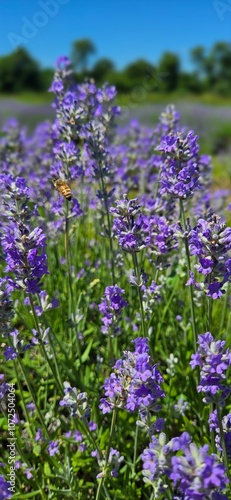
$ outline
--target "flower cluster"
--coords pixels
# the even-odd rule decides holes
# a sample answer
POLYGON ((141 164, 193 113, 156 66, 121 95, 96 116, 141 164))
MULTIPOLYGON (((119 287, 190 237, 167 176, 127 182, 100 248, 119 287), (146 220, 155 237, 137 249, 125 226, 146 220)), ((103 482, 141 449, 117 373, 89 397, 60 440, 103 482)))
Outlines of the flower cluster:
MULTIPOLYGON (((224 437, 226 452, 227 455, 230 460, 231 454, 231 415, 230 413, 228 414, 222 418, 222 426, 224 437)), ((222 452, 221 440, 219 424, 218 421, 217 410, 215 410, 210 414, 209 418, 208 423, 209 421, 210 432, 215 431, 215 441, 218 452, 222 452)))
POLYGON ((191 272, 191 276, 187 284, 192 284, 196 287, 206 292, 206 294, 214 299, 220 298, 224 292, 223 287, 226 282, 230 280, 231 272, 231 260, 228 253, 231 249, 231 228, 227 227, 220 217, 214 214, 207 220, 203 219, 199 219, 196 228, 191 231, 189 242, 191 255, 196 255, 198 259, 199 263, 194 266, 198 273, 202 274, 204 277, 204 283, 199 283, 196 281, 194 272, 191 272))
POLYGON ((123 299, 124 290, 116 285, 114 286, 110 286, 106 287, 105 292, 99 307, 100 312, 103 314, 102 319, 103 324, 102 331, 105 334, 109 334, 114 337, 120 333, 119 320, 120 320, 123 308, 129 304, 123 299))
POLYGON ((118 200, 115 202, 116 206, 110 209, 111 213, 116 217, 114 221, 113 229, 115 234, 118 239, 122 249, 130 253, 138 252, 145 247, 142 234, 143 220, 142 216, 140 212, 141 205, 137 203, 137 198, 128 200, 127 195, 124 195, 122 200, 118 200))
POLYGON ((131 412, 138 411, 141 415, 145 415, 148 411, 153 412, 158 411, 160 408, 157 402, 159 398, 164 396, 164 392, 161 388, 161 384, 164 380, 157 368, 153 363, 148 353, 149 349, 148 343, 148 339, 144 338, 138 338, 134 341, 135 347, 135 352, 125 351, 122 359, 118 359, 114 367, 115 373, 113 373, 104 381, 105 398, 100 399, 100 408, 103 413, 108 413, 114 408, 124 408, 131 412))
POLYGON ((7 265, 5 271, 13 273, 13 280, 9 275, 8 279, 8 292, 17 289, 22 289, 28 293, 39 293, 41 290, 40 285, 40 281, 43 276, 48 273, 47 262, 47 257, 45 253, 46 237, 40 228, 31 229, 29 222, 34 213, 27 205, 29 199, 28 190, 25 179, 18 177, 14 180, 13 176, 1 175, 1 188, 5 188, 6 192, 3 196, 3 200, 5 207, 5 217, 9 219, 9 224, 3 227, 3 232, 2 245, 7 265))
POLYGON ((167 194, 177 198, 186 199, 192 196, 200 188, 198 163, 199 163, 198 155, 199 147, 197 142, 198 136, 194 135, 193 131, 189 131, 186 136, 184 132, 179 132, 163 136, 160 143, 157 147, 158 151, 162 152, 163 162, 160 179, 160 194, 167 194))
POLYGON ((118 470, 121 463, 124 459, 124 457, 120 455, 119 451, 111 447, 110 449, 108 459, 104 450, 102 453, 102 458, 100 455, 98 451, 96 450, 91 453, 91 457, 96 457, 100 468, 100 471, 96 477, 98 479, 106 477, 109 468, 111 477, 117 477, 118 475, 118 470))
POLYGON ((12 494, 10 490, 11 487, 9 482, 5 480, 4 476, 1 475, 0 478, 0 497, 2 500, 9 499, 12 497, 12 494))
POLYGON ((175 224, 169 223, 165 217, 156 215, 148 216, 143 217, 143 223, 142 227, 144 235, 144 242, 146 247, 150 249, 152 260, 155 260, 155 265, 158 269, 162 269, 169 266, 169 259, 173 252, 178 246, 176 236, 176 228, 175 224))
POLYGON ((144 283, 141 287, 142 293, 143 307, 145 315, 147 319, 151 317, 153 310, 154 306, 161 301, 161 295, 160 290, 161 292, 162 285, 157 285, 153 280, 150 285, 150 286, 145 285, 144 283))
POLYGON ((160 495, 168 486, 167 478, 172 480, 178 494, 186 500, 209 498, 214 499, 228 499, 221 492, 225 487, 228 481, 225 472, 224 466, 217 462, 216 458, 208 454, 208 445, 198 448, 195 443, 192 443, 189 434, 185 432, 179 437, 174 438, 167 443, 165 434, 161 433, 158 439, 153 436, 148 448, 142 453, 144 481, 152 484, 156 493, 160 495))
POLYGON ((64 394, 65 392, 64 398, 59 402, 60 406, 70 408, 71 416, 80 418, 85 421, 89 419, 90 411, 88 403, 87 392, 81 393, 75 388, 76 387, 72 388, 68 382, 64 382, 64 394))
POLYGON ((8 282, 6 278, 0 278, 0 334, 1 332, 4 336, 5 335, 11 331, 11 329, 10 322, 14 315, 13 308, 13 303, 9 296, 9 294, 7 291, 7 286, 8 282))
POLYGON ((197 391, 206 393, 203 401, 207 403, 218 401, 222 402, 227 398, 230 393, 230 389, 224 384, 226 377, 227 368, 231 365, 231 354, 229 349, 224 350, 225 345, 225 341, 220 341, 222 340, 215 341, 211 333, 209 332, 198 336, 198 342, 199 348, 195 354, 192 354, 190 364, 192 368, 199 366, 200 368, 200 380, 197 391))

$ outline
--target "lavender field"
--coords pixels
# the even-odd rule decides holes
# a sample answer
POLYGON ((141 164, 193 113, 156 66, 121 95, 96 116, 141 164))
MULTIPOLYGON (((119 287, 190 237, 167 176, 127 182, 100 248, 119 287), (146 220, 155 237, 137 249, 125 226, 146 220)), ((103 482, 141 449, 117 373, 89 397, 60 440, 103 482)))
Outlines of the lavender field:
POLYGON ((15 117, 2 122, 0 139, 1 243, 0 313, 1 317, 1 446, 0 499, 93 499, 226 500, 231 498, 230 458, 231 454, 231 403, 230 392, 231 338, 230 290, 231 266, 230 190, 215 190, 212 159, 200 150, 198 133, 203 135, 205 123, 231 119, 231 109, 169 105, 164 109, 159 105, 137 108, 135 121, 133 112, 124 119, 115 103, 116 89, 105 84, 101 89, 88 82, 76 85, 68 58, 59 58, 51 90, 55 94, 53 107, 1 102, 0 108, 5 119, 12 113, 15 117), (34 128, 39 115, 40 123, 34 128))

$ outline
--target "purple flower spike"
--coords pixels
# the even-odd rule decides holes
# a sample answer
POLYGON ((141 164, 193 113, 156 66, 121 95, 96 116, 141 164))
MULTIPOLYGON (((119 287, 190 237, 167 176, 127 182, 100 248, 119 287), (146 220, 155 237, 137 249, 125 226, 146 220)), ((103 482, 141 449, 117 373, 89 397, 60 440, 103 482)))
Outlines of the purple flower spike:
POLYGON ((231 363, 231 354, 229 349, 224 350, 225 345, 225 341, 215 341, 211 333, 209 332, 198 336, 198 340, 199 348, 197 352, 191 356, 190 366, 193 368, 200 366, 200 382, 198 386, 198 392, 204 392, 206 396, 203 401, 207 403, 214 402, 218 399, 222 402, 227 398, 230 393, 230 389, 223 383, 226 378, 226 372, 231 363))
POLYGON ((10 483, 5 480, 3 476, 0 476, 0 496, 1 500, 10 499, 12 496, 12 492, 10 491, 10 487, 11 487, 10 483))
POLYGON ((192 196, 195 192, 201 188, 199 181, 199 158, 198 154, 199 148, 197 143, 198 137, 191 131, 189 131, 186 136, 185 133, 178 131, 178 132, 163 136, 159 145, 156 149, 162 153, 163 159, 163 164, 160 179, 160 192, 162 195, 167 194, 177 198, 186 199, 192 196))
POLYGON ((148 353, 148 339, 144 338, 138 338, 134 341, 135 347, 135 352, 125 351, 123 358, 118 360, 114 366, 115 372, 111 374, 104 384, 105 394, 106 397, 100 400, 100 408, 103 413, 109 412, 115 407, 120 408, 124 408, 131 412, 138 411, 141 416, 145 416, 149 410, 149 412, 157 411, 160 408, 156 401, 160 398, 164 396, 164 392, 161 388, 161 384, 163 380, 161 375, 157 368, 153 363, 148 353))
POLYGON ((102 320, 103 324, 102 331, 105 334, 110 334, 114 336, 118 335, 120 332, 119 324, 118 324, 121 317, 122 312, 123 308, 129 304, 123 299, 124 290, 115 285, 116 286, 110 286, 106 287, 105 292, 99 307, 100 312, 103 314, 102 320))
POLYGON ((198 221, 197 225, 191 232, 189 240, 190 251, 191 255, 196 255, 199 263, 194 266, 198 273, 204 276, 204 282, 196 282, 195 276, 193 272, 191 274, 191 280, 187 284, 191 283, 198 288, 204 290, 208 296, 213 298, 215 300, 221 298, 224 292, 223 287, 226 282, 231 280, 231 260, 229 256, 229 253, 231 249, 231 228, 227 227, 218 215, 213 214, 208 217, 208 220, 200 218, 198 221))

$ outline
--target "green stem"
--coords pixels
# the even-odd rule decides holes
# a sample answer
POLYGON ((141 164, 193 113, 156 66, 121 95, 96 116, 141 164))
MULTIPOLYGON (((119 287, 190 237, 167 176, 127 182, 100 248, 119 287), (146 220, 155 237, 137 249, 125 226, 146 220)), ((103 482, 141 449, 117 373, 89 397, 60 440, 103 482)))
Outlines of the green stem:
MULTIPOLYGON (((69 292, 68 296, 69 318, 70 321, 71 317, 71 312, 72 314, 72 320, 75 321, 75 314, 76 310, 74 300, 71 275, 71 258, 69 242, 69 226, 68 211, 69 209, 68 202, 66 199, 66 203, 65 226, 65 251, 67 266, 68 282, 69 292)), ((77 328, 75 328, 75 337, 78 355, 80 360, 81 358, 81 351, 77 328)), ((71 325, 69 329, 70 331, 70 338, 71 350, 73 356, 73 341, 72 328, 71 325)))
POLYGON ((19 390, 21 403, 23 408, 24 413, 27 421, 28 427, 28 431, 31 439, 32 437, 33 439, 33 434, 31 430, 29 413, 24 400, 24 397, 22 388, 21 383, 18 372, 15 360, 13 360, 14 369, 15 377, 16 375, 17 385, 19 390))
MULTIPOLYGON (((174 296, 178 287, 179 282, 179 278, 177 275, 175 282, 175 284, 172 290, 171 294, 165 307, 162 315, 161 320, 158 324, 158 327, 156 337, 156 342, 158 341, 160 332, 163 327, 163 323, 166 315, 169 310, 171 304, 174 296)), ((151 320, 153 319, 153 315, 152 314, 151 320)), ((164 339, 164 336, 163 337, 164 339)))
POLYGON ((35 406, 37 412, 46 437, 46 438, 50 440, 50 436, 47 430, 47 428, 40 410, 39 406, 37 402, 37 398, 35 395, 29 379, 27 375, 27 372, 24 366, 20 357, 19 355, 17 359, 21 369, 24 377, 27 384, 28 389, 30 393, 30 395, 35 406))
POLYGON ((223 306, 221 319, 219 331, 222 333, 224 327, 226 314, 228 302, 229 292, 229 285, 228 283, 227 289, 225 295, 224 302, 223 306))
MULTIPOLYGON (((108 230, 109 239, 111 267, 112 275, 113 285, 115 285, 115 276, 114 259, 113 242, 112 240, 111 223, 108 204, 106 197, 104 195, 104 203, 106 214, 108 230)), ((106 192, 103 176, 102 172, 102 168, 100 164, 100 177, 102 193, 105 194, 106 192)))
POLYGON ((117 412, 117 408, 114 408, 112 415, 112 418, 110 431, 108 444, 106 457, 104 469, 105 474, 104 477, 102 477, 100 478, 98 486, 95 500, 99 500, 101 495, 101 493, 105 478, 107 474, 107 468, 110 451, 112 439, 113 434, 116 420, 117 412))
POLYGON ((230 476, 228 460, 224 434, 222 423, 222 418, 220 406, 219 401, 216 404, 217 414, 219 427, 220 433, 221 445, 223 452, 224 463, 226 468, 227 476, 228 477, 230 490, 231 490, 231 476, 230 476))
POLYGON ((212 297, 208 297, 207 299, 208 301, 208 305, 207 322, 207 331, 211 331, 212 319, 212 315, 213 301, 212 297))
MULTIPOLYGON (((42 353, 52 373, 57 384, 61 394, 63 394, 63 386, 58 368, 56 357, 54 357, 55 367, 56 365, 56 372, 54 369, 50 359, 48 356, 42 340, 41 337, 41 333, 40 328, 35 310, 31 293, 29 293, 30 306, 31 306, 33 316, 35 324, 35 326, 38 332, 40 341, 40 347, 42 351, 42 353)), ((51 347, 52 345, 52 341, 49 337, 50 343, 51 347)))
POLYGON ((134 270, 135 276, 137 280, 138 297, 139 297, 140 310, 142 326, 143 334, 144 337, 147 337, 147 332, 145 318, 143 306, 143 302, 141 289, 140 286, 140 275, 138 263, 137 256, 135 252, 132 253, 132 254, 134 270))
MULTIPOLYGON (((192 322, 193 338, 194 348, 195 353, 197 349, 197 336, 196 325, 195 312, 193 296, 193 287, 191 283, 189 287, 190 297, 190 303, 192 322)), ((189 248, 188 240, 187 235, 184 239, 187 263, 188 272, 188 276, 190 279, 191 266, 189 248)), ((183 202, 182 198, 181 200, 180 198, 180 207, 182 218, 184 231, 187 232, 187 227, 184 209, 183 202)))
POLYGON ((133 462, 132 467, 132 478, 134 478, 135 474, 135 470, 137 455, 138 436, 139 428, 137 424, 136 425, 135 439, 134 446, 133 462))
MULTIPOLYGON (((211 435, 211 439, 212 451, 215 455, 216 452, 215 439, 215 432, 216 431, 212 430, 211 435)), ((212 403, 210 403, 210 413, 213 413, 214 409, 214 404, 212 403)))

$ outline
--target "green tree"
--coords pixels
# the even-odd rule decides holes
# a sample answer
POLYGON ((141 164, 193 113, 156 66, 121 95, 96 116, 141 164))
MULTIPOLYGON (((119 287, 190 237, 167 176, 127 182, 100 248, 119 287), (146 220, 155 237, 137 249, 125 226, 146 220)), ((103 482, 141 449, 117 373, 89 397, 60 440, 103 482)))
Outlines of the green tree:
POLYGON ((211 52, 210 58, 213 64, 213 80, 214 90, 220 93, 224 93, 226 94, 231 92, 231 44, 223 42, 217 42, 214 46, 211 52))
POLYGON ((115 70, 114 65, 114 64, 111 60, 106 58, 102 58, 97 61, 93 68, 91 72, 92 77, 96 80, 97 83, 101 83, 105 82, 108 78, 108 74, 109 75, 115 70))
POLYGON ((206 53, 204 48, 200 46, 195 48, 191 52, 191 56, 194 63, 196 67, 197 73, 200 79, 204 81, 206 88, 210 90, 214 90, 220 93, 226 93, 226 94, 231 92, 231 44, 223 42, 218 42, 212 47, 211 51, 206 53))
POLYGON ((135 86, 136 85, 142 85, 146 79, 146 78, 155 73, 155 68, 152 64, 147 61, 143 59, 138 59, 140 60, 135 61, 130 64, 125 68, 123 73, 130 83, 131 87, 135 86))
POLYGON ((74 68, 78 71, 82 72, 86 72, 90 55, 93 55, 96 51, 95 45, 93 43, 90 39, 81 39, 73 42, 72 47, 72 52, 71 59, 73 63, 74 68))
POLYGON ((40 69, 38 64, 24 48, 19 48, 11 54, 3 57, 0 60, 0 90, 4 92, 18 92, 26 90, 41 90, 41 80, 40 69))
POLYGON ((169 52, 165 52, 162 56, 158 66, 158 70, 162 81, 162 89, 168 92, 174 91, 177 88, 179 83, 180 69, 180 62, 178 57, 176 54, 169 52))
POLYGON ((203 76, 205 68, 205 61, 206 59, 205 50, 203 46, 197 46, 190 51, 191 59, 195 66, 196 71, 201 75, 199 76, 203 76))

